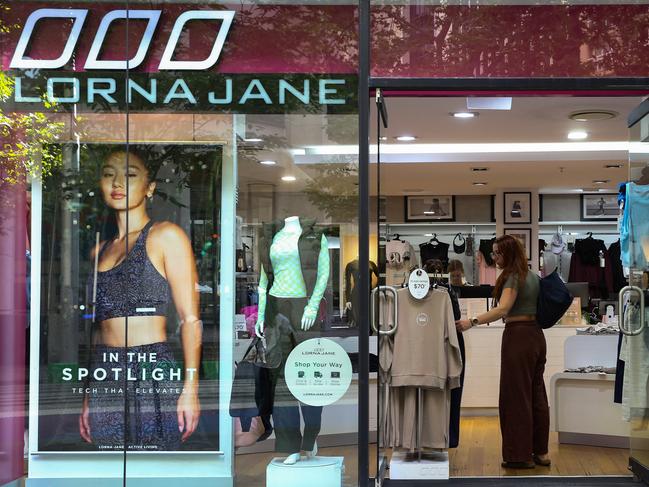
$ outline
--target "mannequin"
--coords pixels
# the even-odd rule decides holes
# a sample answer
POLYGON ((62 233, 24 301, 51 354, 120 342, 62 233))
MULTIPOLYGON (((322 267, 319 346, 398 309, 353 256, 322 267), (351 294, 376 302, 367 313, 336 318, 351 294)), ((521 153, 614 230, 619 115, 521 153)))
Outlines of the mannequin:
POLYGON ((297 343, 296 332, 305 332, 313 328, 317 321, 321 302, 328 283, 330 268, 328 244, 326 237, 322 232, 314 229, 314 222, 302 220, 297 216, 290 216, 283 221, 264 225, 260 245, 261 268, 259 286, 259 303, 258 318, 255 328, 256 335, 266 339, 269 355, 281 353, 281 365, 271 371, 274 395, 273 419, 276 436, 276 450, 288 454, 283 463, 290 465, 297 463, 303 456, 310 458, 317 454, 316 438, 320 430, 322 408, 298 403, 288 391, 284 376, 284 369, 288 355, 297 343), (304 433, 301 432, 300 411, 304 422, 304 433))
MULTIPOLYGON (((348 313, 348 321, 354 326, 358 326, 358 317, 355 308, 358 301, 358 282, 360 278, 360 269, 357 255, 356 258, 348 263, 345 268, 345 291, 344 295, 345 301, 345 308, 348 313)), ((377 265, 373 261, 369 261, 370 285, 372 290, 378 285, 379 277, 379 273, 377 265)))

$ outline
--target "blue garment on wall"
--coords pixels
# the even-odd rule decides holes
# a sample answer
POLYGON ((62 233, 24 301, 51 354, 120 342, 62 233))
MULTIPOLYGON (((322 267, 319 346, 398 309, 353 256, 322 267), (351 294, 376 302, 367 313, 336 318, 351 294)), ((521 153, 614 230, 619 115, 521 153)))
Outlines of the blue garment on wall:
POLYGON ((643 239, 649 244, 649 185, 639 185, 632 182, 628 182, 626 192, 626 200, 620 232, 621 250, 621 256, 623 267, 646 268, 649 264, 643 250, 643 239))

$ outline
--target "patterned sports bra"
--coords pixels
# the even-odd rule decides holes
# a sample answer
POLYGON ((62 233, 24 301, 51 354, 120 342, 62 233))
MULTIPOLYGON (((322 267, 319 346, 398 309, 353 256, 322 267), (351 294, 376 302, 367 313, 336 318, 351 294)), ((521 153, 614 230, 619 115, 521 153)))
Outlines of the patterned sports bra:
MULTIPOLYGON (((168 304, 170 300, 170 288, 168 282, 158 271, 149 259, 146 249, 146 241, 153 222, 149 221, 142 230, 135 244, 124 260, 111 269, 101 272, 97 271, 95 313, 95 319, 97 323, 111 318, 141 316, 166 316, 168 304)), ((107 241, 99 251, 99 259, 108 245, 107 241)), ((92 287, 92 274, 89 282, 92 287)))

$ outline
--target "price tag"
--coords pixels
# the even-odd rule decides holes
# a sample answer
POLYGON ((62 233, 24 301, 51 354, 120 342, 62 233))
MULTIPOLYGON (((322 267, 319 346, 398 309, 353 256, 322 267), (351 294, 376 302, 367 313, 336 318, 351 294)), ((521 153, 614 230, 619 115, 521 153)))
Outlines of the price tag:
POLYGON ((408 284, 408 288, 411 295, 416 299, 421 299, 425 298, 428 293, 430 286, 429 278, 427 274, 424 270, 420 269, 415 269, 409 276, 408 284))

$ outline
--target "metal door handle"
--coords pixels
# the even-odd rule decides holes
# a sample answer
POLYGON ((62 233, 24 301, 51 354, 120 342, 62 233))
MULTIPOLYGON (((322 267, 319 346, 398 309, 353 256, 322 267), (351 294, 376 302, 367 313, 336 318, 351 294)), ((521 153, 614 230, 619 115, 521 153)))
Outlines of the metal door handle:
POLYGON ((397 319, 398 315, 398 307, 397 292, 395 288, 390 286, 379 286, 372 290, 371 297, 370 321, 373 331, 378 334, 390 336, 397 332, 398 325, 397 319), (377 302, 377 294, 382 291, 393 295, 394 302, 393 313, 393 317, 392 315, 394 325, 387 330, 380 330, 376 322, 378 317, 376 316, 374 311, 376 306, 379 302, 377 302))
POLYGON ((634 286, 627 286, 620 290, 618 298, 619 326, 620 330, 624 335, 631 336, 635 336, 639 335, 643 332, 646 325, 645 318, 645 305, 644 292, 640 287, 634 286), (640 316, 640 327, 636 330, 626 329, 626 311, 624 307, 624 295, 627 293, 639 295, 639 302, 640 308, 639 312, 640 316))

